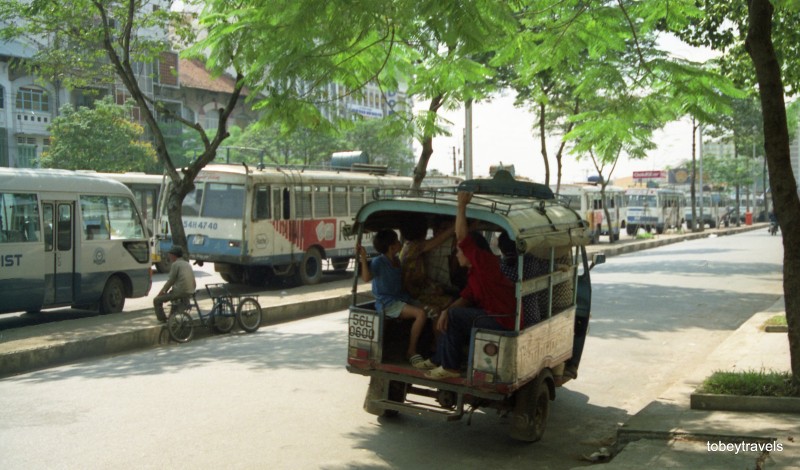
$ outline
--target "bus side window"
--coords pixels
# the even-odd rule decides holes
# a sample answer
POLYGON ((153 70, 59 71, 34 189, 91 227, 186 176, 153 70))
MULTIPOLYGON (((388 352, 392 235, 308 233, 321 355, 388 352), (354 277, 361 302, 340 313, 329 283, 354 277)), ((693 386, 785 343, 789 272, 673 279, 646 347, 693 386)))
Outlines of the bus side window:
POLYGON ((54 213, 52 204, 47 203, 42 205, 43 209, 44 238, 45 244, 45 251, 53 251, 54 244, 53 243, 53 235, 54 213))
POLYGON ((349 200, 350 204, 350 211, 351 215, 355 215, 364 204, 364 187, 354 186, 350 188, 350 196, 349 200))
POLYGON ((290 191, 287 187, 283 191, 283 220, 289 220, 291 216, 291 198, 290 191))
POLYGON ((269 219, 271 206, 270 199, 270 187, 261 185, 256 187, 255 191, 254 212, 254 220, 260 220, 269 219))
POLYGON ((348 200, 347 187, 341 186, 333 186, 333 216, 338 217, 343 217, 348 215, 348 207, 347 209, 348 200))
POLYGON ((58 211, 57 234, 57 247, 58 251, 68 251, 72 249, 72 207, 68 204, 58 204, 58 211))

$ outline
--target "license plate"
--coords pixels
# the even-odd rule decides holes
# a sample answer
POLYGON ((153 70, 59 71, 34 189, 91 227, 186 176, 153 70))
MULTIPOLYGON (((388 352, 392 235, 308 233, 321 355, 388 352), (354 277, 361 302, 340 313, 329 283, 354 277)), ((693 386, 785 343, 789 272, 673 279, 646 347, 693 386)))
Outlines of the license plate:
POLYGON ((202 245, 204 242, 204 236, 202 235, 195 235, 193 239, 193 244, 196 245, 202 245))
POLYGON ((349 336, 352 338, 372 341, 376 341, 376 323, 377 317, 376 315, 357 313, 351 313, 349 320, 349 336))

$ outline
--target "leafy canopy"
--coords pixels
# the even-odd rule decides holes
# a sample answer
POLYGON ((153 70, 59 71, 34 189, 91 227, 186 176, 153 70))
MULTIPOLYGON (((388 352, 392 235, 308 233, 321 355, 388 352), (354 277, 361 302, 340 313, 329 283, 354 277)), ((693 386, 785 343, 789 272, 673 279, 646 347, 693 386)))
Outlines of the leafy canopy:
POLYGON ((132 104, 130 101, 123 106, 116 105, 109 96, 96 102, 94 108, 80 107, 76 109, 70 104, 63 105, 59 116, 53 119, 50 129, 51 135, 51 144, 42 156, 42 165, 47 168, 80 169, 94 170, 104 172, 153 171, 157 163, 156 154, 150 143, 141 139, 144 132, 144 127, 130 120, 132 104))

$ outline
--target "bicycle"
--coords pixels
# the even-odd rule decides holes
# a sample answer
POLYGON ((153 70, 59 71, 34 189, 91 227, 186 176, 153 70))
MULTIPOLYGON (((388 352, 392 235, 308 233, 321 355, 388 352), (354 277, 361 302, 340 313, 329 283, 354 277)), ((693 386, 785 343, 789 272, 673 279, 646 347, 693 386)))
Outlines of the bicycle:
POLYGON ((210 326, 213 331, 219 333, 229 333, 237 322, 242 330, 249 333, 255 332, 259 329, 262 319, 262 309, 256 297, 247 297, 233 296, 228 290, 225 284, 208 284, 205 288, 209 296, 213 301, 213 305, 208 315, 204 315, 196 299, 196 293, 188 297, 172 301, 171 309, 167 321, 167 329, 171 338, 175 341, 181 343, 188 342, 193 336, 195 324, 210 326), (192 315, 192 310, 197 312, 198 321, 192 315))

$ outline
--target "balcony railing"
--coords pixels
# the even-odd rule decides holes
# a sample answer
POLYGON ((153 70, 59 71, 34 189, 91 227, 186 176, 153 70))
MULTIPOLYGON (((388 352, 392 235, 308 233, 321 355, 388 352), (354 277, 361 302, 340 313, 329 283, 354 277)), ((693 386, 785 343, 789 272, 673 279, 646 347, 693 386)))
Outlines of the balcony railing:
POLYGON ((37 135, 48 135, 48 127, 50 126, 52 119, 52 114, 50 113, 37 111, 38 112, 28 111, 16 111, 14 114, 14 131, 16 134, 37 135))

